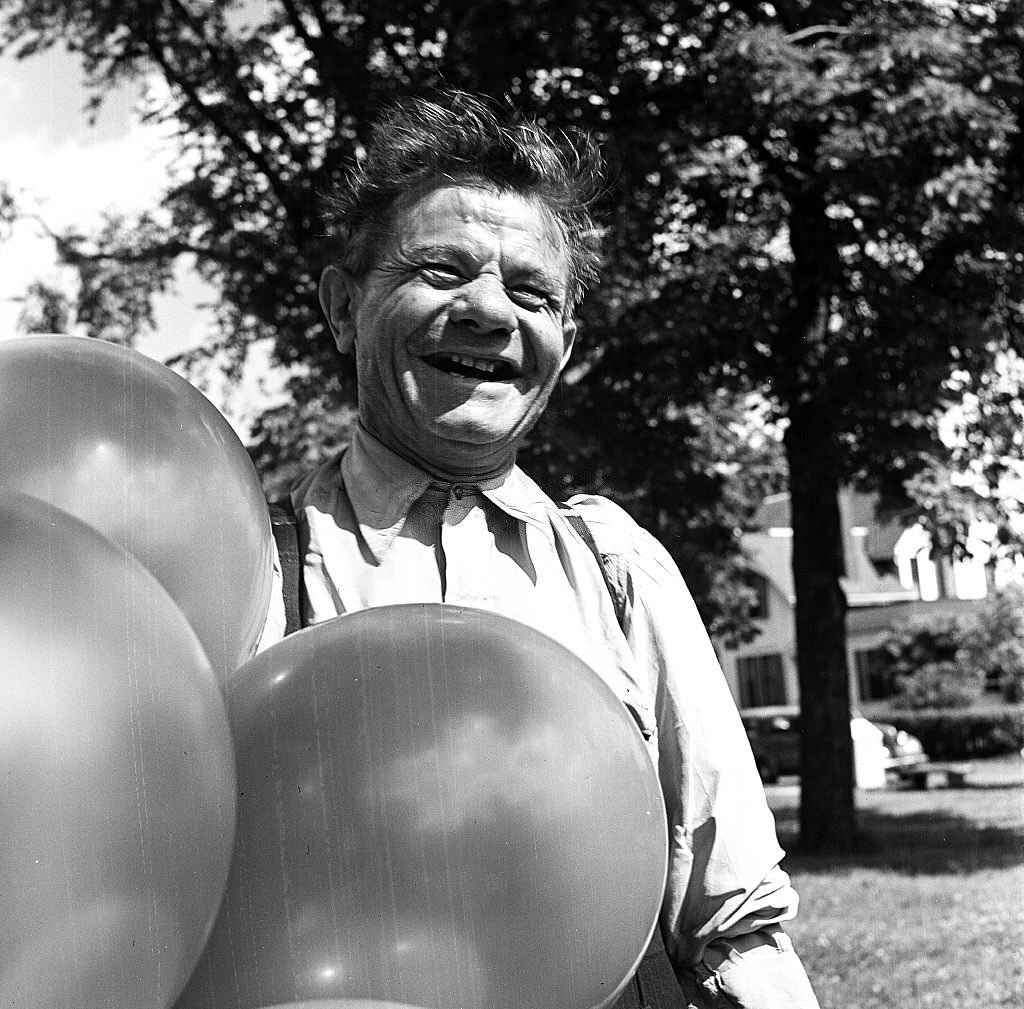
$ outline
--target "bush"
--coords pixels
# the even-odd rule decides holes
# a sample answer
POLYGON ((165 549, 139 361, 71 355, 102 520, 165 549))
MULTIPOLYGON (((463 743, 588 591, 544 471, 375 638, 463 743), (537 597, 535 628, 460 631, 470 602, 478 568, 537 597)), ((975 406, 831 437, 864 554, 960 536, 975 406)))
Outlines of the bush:
POLYGON ((1004 676, 1002 687, 1004 699, 1009 703, 1018 704, 1024 702, 1024 669, 1009 675, 1004 676))
POLYGON ((897 677, 894 694, 891 701, 894 707, 901 709, 949 709, 969 707, 981 692, 982 682, 980 677, 959 661, 946 660, 925 663, 913 672, 897 677))
POLYGON ((964 641, 964 652, 971 664, 982 672, 989 683, 998 686, 1007 702, 1016 703, 1024 700, 1024 586, 1013 584, 1005 587, 982 604, 972 624, 968 627, 964 641))
POLYGON ((975 663, 973 654, 964 649, 969 633, 962 623, 954 618, 942 616, 917 618, 895 625, 883 645, 895 689, 892 701, 894 707, 906 709, 962 708, 970 706, 980 694, 984 685, 984 673, 975 663))
POLYGON ((1011 707, 974 711, 970 710, 892 711, 886 717, 887 721, 919 738, 928 756, 934 760, 952 760, 1005 755, 1020 752, 1024 745, 1024 704, 1011 707))

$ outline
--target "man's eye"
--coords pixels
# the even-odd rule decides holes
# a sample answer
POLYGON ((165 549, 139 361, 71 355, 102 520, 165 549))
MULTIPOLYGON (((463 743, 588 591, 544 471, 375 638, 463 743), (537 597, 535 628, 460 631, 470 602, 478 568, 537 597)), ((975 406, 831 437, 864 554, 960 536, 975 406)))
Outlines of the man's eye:
POLYGON ((464 280, 458 269, 448 264, 442 263, 426 263, 420 268, 420 272, 430 284, 447 285, 456 284, 464 280))
POLYGON ((550 297, 546 291, 527 285, 520 285, 510 289, 509 293, 512 300, 521 306, 530 309, 540 309, 550 302, 550 297))

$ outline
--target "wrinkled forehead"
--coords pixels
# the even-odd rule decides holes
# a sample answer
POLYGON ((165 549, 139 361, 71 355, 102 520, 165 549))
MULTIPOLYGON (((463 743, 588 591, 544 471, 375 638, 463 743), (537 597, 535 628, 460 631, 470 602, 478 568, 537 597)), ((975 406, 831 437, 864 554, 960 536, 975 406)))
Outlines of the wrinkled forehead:
POLYGON ((468 176, 457 178, 440 177, 430 180, 400 194, 392 204, 381 239, 402 243, 414 237, 422 241, 451 239, 454 235, 467 236, 488 231, 501 234, 527 255, 531 249, 561 271, 568 272, 568 244, 563 223, 546 199, 541 194, 500 186, 488 180, 468 176))

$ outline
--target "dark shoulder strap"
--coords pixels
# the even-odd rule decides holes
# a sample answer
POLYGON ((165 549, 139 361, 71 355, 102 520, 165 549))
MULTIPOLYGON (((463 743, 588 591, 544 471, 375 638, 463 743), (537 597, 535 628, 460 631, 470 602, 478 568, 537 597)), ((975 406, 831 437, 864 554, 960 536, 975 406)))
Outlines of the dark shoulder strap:
POLYGON ((277 547, 282 573, 282 588, 285 612, 285 635, 290 634, 301 628, 301 608, 300 604, 301 582, 301 569, 297 523, 296 518, 290 499, 286 497, 276 501, 269 502, 269 509, 272 531, 277 547))
POLYGON ((712 1008, 705 1002, 692 1001, 684 994, 666 953, 658 927, 656 929, 638 969, 617 1002, 613 1004, 613 1009, 695 1009, 699 1007, 712 1008))
MULTIPOLYGON (((655 928, 655 934, 635 974, 612 1009, 683 1009, 687 1004, 665 950, 659 931, 655 928)), ((624 628, 628 597, 626 589, 612 571, 611 558, 601 553, 591 530, 585 519, 566 502, 560 502, 559 507, 569 523, 588 547, 595 558, 612 601, 619 626, 624 628)))
POLYGON ((614 607, 616 617, 620 627, 624 627, 627 604, 626 592, 611 572, 609 558, 601 553, 591 530, 584 518, 567 502, 559 502, 559 508, 567 520, 587 546, 595 557, 614 607))

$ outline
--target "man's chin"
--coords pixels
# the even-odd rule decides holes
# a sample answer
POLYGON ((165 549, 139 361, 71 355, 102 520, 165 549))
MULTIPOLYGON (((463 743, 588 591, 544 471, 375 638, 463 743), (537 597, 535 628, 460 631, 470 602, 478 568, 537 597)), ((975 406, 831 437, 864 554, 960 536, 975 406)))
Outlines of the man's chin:
POLYGON ((483 447, 498 448, 517 444, 538 419, 546 402, 546 397, 539 401, 526 397, 515 387, 503 389, 498 383, 489 383, 478 388, 472 397, 452 405, 446 409, 440 408, 432 412, 429 428, 446 441, 483 447))
POLYGON ((487 452, 499 452, 516 448, 531 424, 527 424, 525 418, 519 416, 506 419, 496 418, 490 411, 483 416, 467 415, 459 411, 454 415, 449 415, 436 419, 430 427, 435 439, 454 452, 480 450, 487 452))
POLYGON ((516 452, 527 428, 517 423, 496 424, 492 415, 487 422, 460 417, 449 416, 425 423, 409 453, 404 453, 418 461, 419 465, 437 477, 454 481, 491 479, 508 471, 514 463, 516 452))

